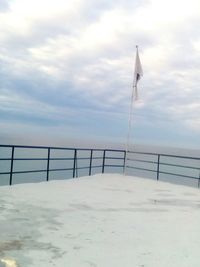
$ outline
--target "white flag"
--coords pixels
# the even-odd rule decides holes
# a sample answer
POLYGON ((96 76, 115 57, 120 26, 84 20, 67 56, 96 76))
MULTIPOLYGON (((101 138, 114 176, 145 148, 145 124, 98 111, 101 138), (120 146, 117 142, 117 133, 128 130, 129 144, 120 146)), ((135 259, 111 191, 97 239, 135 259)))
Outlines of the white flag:
POLYGON ((133 86, 135 91, 134 94, 135 92, 135 100, 139 99, 138 98, 138 95, 137 84, 139 80, 140 80, 143 75, 143 72, 140 60, 138 51, 138 47, 136 47, 136 53, 135 68, 134 78, 134 82, 133 86))

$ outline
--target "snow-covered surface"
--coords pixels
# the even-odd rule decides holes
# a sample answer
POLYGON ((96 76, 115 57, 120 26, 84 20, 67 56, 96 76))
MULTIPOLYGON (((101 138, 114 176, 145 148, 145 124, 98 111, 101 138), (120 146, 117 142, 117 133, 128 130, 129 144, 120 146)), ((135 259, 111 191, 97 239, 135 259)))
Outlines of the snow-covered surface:
POLYGON ((117 175, 99 175, 63 181, 54 181, 47 183, 17 185, 10 187, 0 187, 0 266, 19 267, 51 267, 56 266, 79 267, 131 267, 135 266, 142 267, 200 267, 200 261, 199 251, 200 245, 200 193, 198 189, 181 186, 139 178, 117 175))

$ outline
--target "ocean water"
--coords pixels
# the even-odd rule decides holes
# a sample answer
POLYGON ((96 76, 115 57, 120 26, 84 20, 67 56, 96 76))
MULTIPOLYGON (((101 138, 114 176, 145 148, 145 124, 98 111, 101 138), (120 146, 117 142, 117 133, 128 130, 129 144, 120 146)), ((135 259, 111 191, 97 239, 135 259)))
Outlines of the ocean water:
MULTIPOLYGON (((42 172, 13 174, 13 184, 39 182, 45 181, 47 177, 46 168, 47 170, 47 159, 48 153, 47 149, 17 148, 16 147, 14 156, 13 171, 16 172, 24 171, 45 170, 42 172), (29 158, 32 160, 24 160, 29 158)), ((172 173, 175 175, 160 173, 159 180, 196 187, 198 186, 200 170, 200 159, 187 159, 162 156, 160 159, 160 172, 172 173), (185 175, 194 177, 197 179, 185 178, 181 177, 178 175, 185 175), (170 164, 178 165, 180 166, 170 166, 170 164), (191 168, 184 168, 187 166, 191 168)), ((52 149, 50 157, 55 159, 49 161, 49 169, 69 169, 71 170, 53 171, 49 172, 49 180, 69 179, 73 177, 74 154, 74 150, 62 150, 52 149)), ((126 174, 151 179, 157 179, 157 162, 158 157, 154 155, 134 154, 129 153, 128 158, 127 165, 131 167, 154 170, 154 172, 130 168, 126 168, 126 174), (140 162, 140 160, 156 162, 155 164, 150 162, 140 162)), ((123 173, 123 167, 114 167, 113 165, 118 165, 123 166, 124 160, 124 152, 112 152, 110 151, 106 153, 105 168, 105 173, 123 173), (109 159, 109 157, 116 157, 120 159, 109 159), (112 165, 111 167, 106 165, 112 165)), ((77 170, 76 175, 80 177, 89 175, 90 157, 90 151, 81 151, 77 151, 77 167, 82 169, 77 170)), ((11 148, 0 147, 0 172, 9 172, 11 165, 11 148), (2 160, 3 158, 7 158, 7 160, 2 160)), ((102 173, 103 155, 103 151, 93 151, 92 169, 91 174, 102 173)), ((200 156, 196 154, 188 150, 180 151, 171 150, 170 154, 189 156, 200 156)), ((0 176, 0 185, 9 185, 10 174, 4 174, 0 176)), ((155 148, 150 151, 146 149, 149 152, 154 152, 155 148)), ((163 153, 163 151, 155 151, 159 153, 163 153)), ((142 151, 146 151, 144 147, 142 151)))

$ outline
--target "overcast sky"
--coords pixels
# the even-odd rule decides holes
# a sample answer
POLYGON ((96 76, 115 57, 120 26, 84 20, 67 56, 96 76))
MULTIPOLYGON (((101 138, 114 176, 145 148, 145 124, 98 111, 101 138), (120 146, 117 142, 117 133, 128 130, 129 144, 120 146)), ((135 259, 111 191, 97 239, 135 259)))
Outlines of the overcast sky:
POLYGON ((179 147, 200 148, 200 0, 194 0, 109 0, 75 0, 71 1, 61 0, 0 0, 0 139, 0 143, 29 144, 30 140, 35 144, 65 144, 70 140, 79 140, 83 141, 92 140, 100 142, 125 142, 128 125, 128 116, 134 68, 135 52, 135 45, 139 45, 139 52, 144 74, 139 83, 139 99, 134 105, 134 115, 131 141, 135 144, 153 144, 179 147))

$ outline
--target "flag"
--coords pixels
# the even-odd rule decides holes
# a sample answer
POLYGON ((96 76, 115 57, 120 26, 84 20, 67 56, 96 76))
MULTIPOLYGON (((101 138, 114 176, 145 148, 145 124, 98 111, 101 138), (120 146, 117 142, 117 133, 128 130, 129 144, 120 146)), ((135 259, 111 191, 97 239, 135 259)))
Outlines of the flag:
POLYGON ((140 60, 139 55, 138 48, 136 45, 136 56, 135 65, 134 80, 133 88, 134 90, 135 100, 139 99, 138 98, 138 91, 137 87, 138 81, 142 78, 143 74, 142 66, 140 60))

